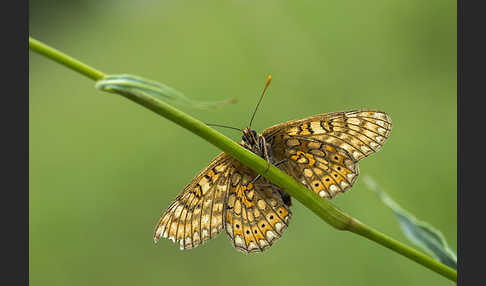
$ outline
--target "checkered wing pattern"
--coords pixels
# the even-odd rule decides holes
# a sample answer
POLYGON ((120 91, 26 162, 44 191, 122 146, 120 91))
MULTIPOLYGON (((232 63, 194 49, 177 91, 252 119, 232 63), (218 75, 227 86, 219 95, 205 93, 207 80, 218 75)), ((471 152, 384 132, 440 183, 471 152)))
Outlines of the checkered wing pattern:
POLYGON ((225 218, 226 232, 232 241, 235 248, 245 253, 256 252, 262 252, 270 247, 276 240, 280 238, 287 227, 291 216, 291 211, 283 201, 278 191, 278 187, 270 183, 266 179, 261 178, 255 182, 251 182, 257 175, 255 172, 235 160, 234 170, 232 173, 229 188, 227 207, 225 211, 225 218))
MULTIPOLYGON (((156 226, 154 237, 155 243, 162 237, 179 243, 181 249, 193 248, 216 236, 224 227, 235 248, 245 253, 262 252, 270 247, 285 231, 292 215, 290 209, 290 198, 285 192, 262 177, 257 178, 257 173, 224 153, 216 158, 191 181, 162 215, 156 226)), ((350 189, 355 182, 359 173, 358 161, 378 151, 389 136, 391 128, 391 120, 386 113, 375 110, 356 110, 318 115, 273 126, 263 131, 265 151, 264 155, 254 139, 250 145, 244 142, 240 143, 262 157, 267 157, 272 162, 279 162, 278 166, 320 196, 329 199, 350 189)))
POLYGON ((355 182, 359 173, 358 161, 378 151, 388 137, 392 126, 390 117, 386 113, 375 110, 352 110, 354 111, 338 112, 314 116, 281 124, 265 129, 262 134, 271 145, 272 155, 275 161, 286 160, 279 167, 322 197, 329 199, 350 189, 355 182))
POLYGON ((223 220, 223 213, 225 206, 225 201, 228 190, 230 176, 234 159, 223 153, 216 158, 192 180, 162 215, 155 228, 154 241, 156 242, 162 237, 167 238, 175 243, 180 242, 180 249, 186 249, 193 248, 203 243, 219 234, 224 227, 223 220))
POLYGON ((291 216, 291 212, 282 200, 277 187, 262 178, 252 183, 257 174, 247 167, 223 153, 202 170, 195 178, 182 192, 163 214, 156 226, 154 238, 156 243, 161 237, 167 238, 175 243, 179 242, 181 249, 188 249, 196 247, 219 234, 224 227, 235 248, 245 253, 256 252, 261 252, 267 249, 279 238, 287 227, 291 216))

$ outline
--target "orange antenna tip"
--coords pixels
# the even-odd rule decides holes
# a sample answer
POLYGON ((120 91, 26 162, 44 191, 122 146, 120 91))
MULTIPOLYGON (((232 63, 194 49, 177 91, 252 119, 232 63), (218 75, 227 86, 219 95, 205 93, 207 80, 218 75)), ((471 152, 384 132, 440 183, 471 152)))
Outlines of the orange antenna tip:
POLYGON ((270 74, 267 79, 267 82, 265 87, 266 89, 269 85, 272 79, 272 77, 270 74))
POLYGON ((249 125, 251 128, 252 122, 253 120, 257 110, 259 106, 268 87, 272 79, 272 77, 270 74, 267 79, 267 82, 262 93, 255 109, 251 118, 249 125))

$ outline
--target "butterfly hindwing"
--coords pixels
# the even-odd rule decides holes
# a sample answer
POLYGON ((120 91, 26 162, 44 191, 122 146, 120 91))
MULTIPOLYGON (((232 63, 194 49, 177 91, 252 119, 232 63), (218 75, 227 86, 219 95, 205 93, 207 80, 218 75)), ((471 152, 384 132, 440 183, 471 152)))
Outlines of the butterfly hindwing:
POLYGON ((224 202, 227 192, 231 163, 234 159, 223 153, 217 157, 188 184, 181 193, 162 215, 155 229, 154 241, 156 242, 162 237, 168 238, 174 242, 180 242, 180 249, 192 248, 197 246, 218 234, 223 229, 223 218, 224 202))
POLYGON ((275 156, 280 160, 287 159, 279 167, 320 196, 326 198, 331 198, 341 192, 344 192, 352 186, 357 178, 359 171, 357 163, 353 161, 349 153, 342 149, 329 144, 318 141, 306 139, 298 139, 285 135, 275 139, 274 144, 287 146, 276 152, 275 156), (290 141, 292 146, 288 145, 290 141))
POLYGON ((278 190, 278 187, 261 178, 255 182, 252 180, 258 175, 253 171, 237 162, 236 163, 235 170, 232 174, 228 193, 227 206, 225 213, 225 222, 226 232, 232 241, 235 248, 245 253, 254 252, 262 252, 270 247, 282 234, 287 227, 291 216, 290 210, 283 200, 278 190))

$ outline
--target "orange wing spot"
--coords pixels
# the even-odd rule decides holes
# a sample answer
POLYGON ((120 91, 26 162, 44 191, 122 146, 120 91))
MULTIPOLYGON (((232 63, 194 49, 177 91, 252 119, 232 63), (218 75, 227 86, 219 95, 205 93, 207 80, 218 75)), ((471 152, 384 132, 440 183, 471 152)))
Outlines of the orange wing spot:
POLYGON ((233 218, 232 220, 233 216, 228 212, 226 214, 226 222, 231 223, 229 224, 233 224, 233 218))
MULTIPOLYGON (((328 168, 328 163, 326 160, 325 163, 319 163, 319 161, 316 165, 316 167, 317 167, 325 171, 328 171, 329 167, 328 168)), ((318 175, 320 175, 317 172, 315 173, 318 175)))
POLYGON ((249 222, 253 222, 254 221, 254 217, 252 212, 251 211, 247 211, 247 214, 246 215, 249 222))
POLYGON ((253 237, 252 230, 249 226, 245 225, 244 230, 244 236, 247 247, 249 244, 249 242, 254 241, 253 237))
POLYGON ((242 235, 243 237, 243 228, 242 224, 240 220, 235 219, 233 222, 233 228, 234 236, 238 235, 242 235))
POLYGON ((345 181, 344 177, 342 176, 338 173, 334 171, 331 171, 331 177, 338 183, 343 182, 341 181, 345 181))
POLYGON ((312 182, 312 186, 311 186, 314 192, 318 193, 322 190, 327 188, 324 187, 324 185, 321 181, 317 180, 316 180, 312 182))
POLYGON ((331 145, 327 144, 325 146, 325 150, 328 151, 333 152, 331 153, 335 153, 337 152, 336 148, 331 145))
POLYGON ((340 155, 336 154, 332 154, 330 157, 330 161, 331 160, 338 163, 338 164, 343 165, 344 163, 344 157, 340 155))
POLYGON ((314 165, 316 161, 315 162, 314 156, 308 153, 307 153, 304 155, 308 158, 309 162, 309 164, 308 162, 309 166, 313 166, 314 165))
POLYGON ((236 196, 240 198, 242 203, 248 208, 254 206, 254 203, 248 200, 247 196, 246 196, 245 192, 253 189, 253 184, 250 183, 248 186, 238 186, 236 190, 236 196))
POLYGON ((311 166, 313 166, 316 162, 313 155, 309 154, 310 153, 305 153, 301 151, 297 151, 297 153, 296 154, 291 156, 290 158, 295 161, 299 163, 304 164, 311 166))
POLYGON ((304 124, 300 125, 300 128, 303 130, 298 134, 301 135, 308 135, 312 134, 308 128, 307 124, 304 124))
POLYGON ((280 217, 284 218, 288 216, 288 210, 283 207, 279 207, 281 208, 278 208, 277 212, 280 217))
POLYGON ((251 191, 247 191, 246 194, 246 195, 249 200, 253 200, 255 193, 255 191, 251 189, 249 190, 251 191))
POLYGON ((267 231, 272 230, 272 229, 271 225, 264 219, 263 219, 258 222, 258 227, 264 235, 267 231))
POLYGON ((326 121, 322 121, 321 125, 322 125, 324 129, 328 132, 331 132, 331 128, 328 122, 326 121))
POLYGON ((341 175, 341 176, 346 177, 347 174, 351 173, 351 170, 348 169, 344 167, 337 165, 339 166, 333 165, 332 167, 335 171, 341 175))
POLYGON ((253 226, 252 228, 253 234, 258 242, 260 240, 262 239, 266 239, 265 238, 262 233, 258 227, 259 226, 253 226))
POLYGON ((328 189, 330 185, 334 184, 333 183, 333 182, 332 178, 329 176, 327 175, 322 178, 322 182, 324 183, 326 189, 328 189))
POLYGON ((260 210, 265 211, 266 207, 266 203, 261 199, 257 201, 257 205, 260 210))
POLYGON ((196 184, 195 189, 194 187, 194 192, 197 198, 201 198, 202 196, 202 188, 200 184, 196 184))
POLYGON ((254 217, 257 218, 260 216, 260 212, 256 207, 253 211, 254 217))
POLYGON ((275 213, 273 212, 271 212, 267 214, 267 218, 268 222, 272 224, 273 227, 275 227, 275 226, 278 222, 282 222, 282 221, 279 216, 275 213))
POLYGON ((215 176, 216 174, 212 171, 214 170, 209 170, 207 174, 212 180, 215 176))

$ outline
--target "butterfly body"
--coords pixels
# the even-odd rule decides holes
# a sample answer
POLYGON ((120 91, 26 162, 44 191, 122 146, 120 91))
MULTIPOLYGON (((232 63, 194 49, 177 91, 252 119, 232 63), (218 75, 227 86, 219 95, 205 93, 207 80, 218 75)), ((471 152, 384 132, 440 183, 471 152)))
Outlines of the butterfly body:
MULTIPOLYGON (((225 229, 235 248, 246 253, 261 252, 267 249, 282 235, 288 224, 292 215, 290 209, 291 197, 283 190, 225 153, 221 153, 187 185, 181 193, 163 214, 156 227, 154 238, 156 242, 163 237, 179 243, 181 249, 192 248, 212 238, 225 229)), ((248 128, 243 130, 241 145, 284 171, 324 199, 329 199, 350 189, 355 182, 359 173, 358 161, 379 150, 389 135, 391 128, 391 120, 386 113, 375 110, 355 110, 313 116, 276 125, 266 129, 260 134, 248 128)))
MULTIPOLYGON (((241 145, 264 159, 268 160, 268 164, 275 164, 277 165, 283 163, 283 161, 276 162, 274 157, 272 151, 271 147, 272 141, 268 142, 261 134, 259 134, 254 130, 247 128, 243 130, 242 140, 240 144, 241 145)), ((277 188, 280 195, 282 199, 287 206, 291 206, 291 198, 286 192, 275 186, 277 188)))

